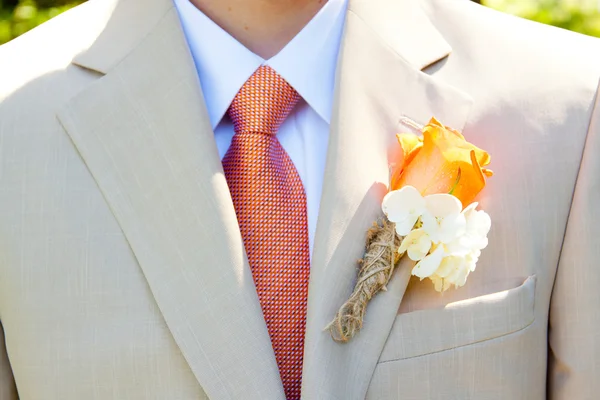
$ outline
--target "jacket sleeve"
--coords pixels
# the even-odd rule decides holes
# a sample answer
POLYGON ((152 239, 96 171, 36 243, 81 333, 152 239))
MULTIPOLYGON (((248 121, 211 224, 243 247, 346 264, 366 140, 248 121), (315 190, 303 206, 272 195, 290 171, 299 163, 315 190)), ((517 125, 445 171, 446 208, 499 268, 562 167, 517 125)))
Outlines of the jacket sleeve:
POLYGON ((585 146, 576 185, 551 300, 549 321, 548 388, 548 398, 554 400, 597 399, 600 392, 600 100, 597 93, 593 108, 585 146))
POLYGON ((1 323, 0 325, 0 400, 18 400, 18 397, 14 380, 12 372, 7 355, 5 343, 4 333, 1 323))

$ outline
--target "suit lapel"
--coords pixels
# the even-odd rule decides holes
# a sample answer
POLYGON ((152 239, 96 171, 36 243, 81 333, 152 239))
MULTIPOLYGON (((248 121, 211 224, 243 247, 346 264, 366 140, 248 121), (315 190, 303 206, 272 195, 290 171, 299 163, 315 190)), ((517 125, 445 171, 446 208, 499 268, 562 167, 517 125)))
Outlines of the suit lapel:
POLYGON ((388 165, 399 149, 395 137, 402 128, 399 123, 401 117, 406 116, 424 124, 433 116, 456 129, 463 129, 472 102, 468 96, 424 73, 421 69, 447 56, 450 48, 421 10, 410 1, 379 1, 375 3, 356 0, 350 2, 340 56, 336 97, 331 128, 330 143, 310 279, 303 384, 303 399, 355 399, 364 398, 372 375, 396 315, 410 277, 410 263, 403 259, 388 287, 389 291, 375 297, 368 308, 364 325, 360 334, 347 344, 338 344, 323 330, 352 291, 356 278, 356 262, 364 251, 365 232, 381 214, 381 201, 386 192, 389 173, 388 165))
MULTIPOLYGON (((183 36, 176 11, 168 1, 158 0, 150 4, 163 4, 164 8, 154 16, 155 23, 142 32, 139 27, 149 22, 129 25, 110 23, 93 47, 74 60, 77 64, 106 74, 65 105, 59 113, 59 118, 104 195, 131 246, 170 331, 200 384, 211 399, 281 399, 284 395, 271 345, 243 247, 236 218, 192 60, 183 36), (104 45, 116 40, 122 41, 113 47, 104 45), (126 52, 121 42, 130 43, 130 49, 126 52)), ((130 0, 118 6, 111 20, 123 20, 148 6, 140 0, 130 0)))

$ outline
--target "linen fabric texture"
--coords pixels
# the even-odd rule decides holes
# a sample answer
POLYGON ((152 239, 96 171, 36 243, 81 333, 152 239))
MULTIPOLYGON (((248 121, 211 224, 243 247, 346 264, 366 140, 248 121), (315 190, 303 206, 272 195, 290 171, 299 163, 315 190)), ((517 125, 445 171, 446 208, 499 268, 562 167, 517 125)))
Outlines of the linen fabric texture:
MULTIPOLYGON (((600 288, 600 208, 600 109, 597 98, 600 58, 599 40, 507 16, 466 1, 426 0, 349 0, 340 50, 323 186, 310 268, 301 394, 303 399, 594 399, 600 391, 599 371, 600 288), (361 333, 346 345, 335 344, 323 329, 352 290, 367 228, 379 217, 389 175, 388 164, 397 149, 395 134, 406 129, 398 124, 403 115, 423 124, 432 116, 463 133, 470 142, 491 152, 494 176, 478 200, 493 220, 487 248, 465 287, 438 295, 429 282, 411 279, 407 259, 401 262, 386 291, 371 301, 361 333)), ((175 8, 170 0, 93 0, 0 47, 0 324, 0 399, 283 399, 285 394, 196 69, 175 8)))

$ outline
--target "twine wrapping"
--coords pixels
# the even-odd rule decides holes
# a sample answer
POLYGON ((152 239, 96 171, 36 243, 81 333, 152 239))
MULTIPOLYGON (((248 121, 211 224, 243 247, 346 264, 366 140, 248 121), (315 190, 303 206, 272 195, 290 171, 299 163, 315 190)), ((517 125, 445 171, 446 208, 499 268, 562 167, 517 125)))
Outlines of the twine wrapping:
POLYGON ((379 223, 375 222, 372 228, 367 232, 366 251, 363 259, 359 260, 360 268, 356 285, 352 294, 346 302, 341 306, 334 319, 326 328, 336 342, 347 342, 351 339, 361 330, 368 302, 380 291, 387 291, 386 286, 392 276, 395 266, 401 257, 398 251, 402 238, 397 235, 394 223, 390 222, 385 218, 379 223))

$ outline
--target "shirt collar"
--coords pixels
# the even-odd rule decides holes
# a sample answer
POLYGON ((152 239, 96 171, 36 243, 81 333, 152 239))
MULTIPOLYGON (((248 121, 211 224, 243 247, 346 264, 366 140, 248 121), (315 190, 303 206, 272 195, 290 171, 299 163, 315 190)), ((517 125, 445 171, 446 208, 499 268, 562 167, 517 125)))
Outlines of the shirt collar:
POLYGON ((333 101, 336 69, 347 4, 347 0, 330 0, 304 28, 276 55, 267 61, 250 51, 210 19, 187 0, 174 0, 181 20, 183 29, 195 63, 213 130, 218 125, 236 94, 249 77, 262 65, 268 65, 278 72, 326 122, 330 123, 333 101))

